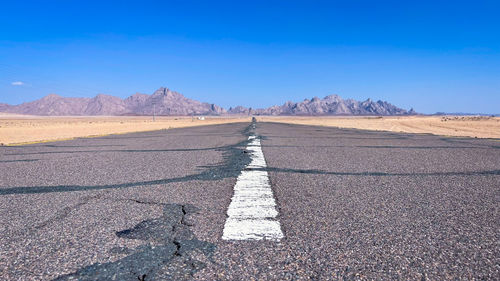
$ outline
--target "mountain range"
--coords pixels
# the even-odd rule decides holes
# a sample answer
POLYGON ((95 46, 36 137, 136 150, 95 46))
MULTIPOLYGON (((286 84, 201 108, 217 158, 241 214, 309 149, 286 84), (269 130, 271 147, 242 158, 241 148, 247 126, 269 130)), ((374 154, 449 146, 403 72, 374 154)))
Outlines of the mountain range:
POLYGON ((289 101, 280 106, 274 106, 264 109, 253 109, 240 106, 228 109, 228 113, 233 114, 272 115, 303 115, 307 116, 328 115, 409 115, 416 114, 413 109, 409 111, 397 107, 387 102, 379 100, 375 102, 370 99, 362 102, 351 99, 343 99, 337 95, 329 95, 322 99, 315 97, 310 100, 306 99, 301 102, 295 102, 289 101))
POLYGON ((224 115, 228 114, 245 115, 408 115, 415 114, 412 108, 409 112, 384 101, 373 101, 369 99, 362 102, 351 99, 343 99, 337 95, 329 95, 322 99, 316 97, 299 102, 293 102, 289 101, 280 106, 274 106, 263 109, 255 109, 239 106, 226 110, 215 104, 201 102, 187 98, 175 91, 162 87, 150 95, 137 93, 125 99, 108 95, 100 94, 92 98, 63 97, 55 94, 48 95, 38 100, 17 105, 0 104, 0 112, 33 115, 58 116, 86 116, 101 115, 105 116, 120 115, 166 115, 172 116, 195 115, 224 115))

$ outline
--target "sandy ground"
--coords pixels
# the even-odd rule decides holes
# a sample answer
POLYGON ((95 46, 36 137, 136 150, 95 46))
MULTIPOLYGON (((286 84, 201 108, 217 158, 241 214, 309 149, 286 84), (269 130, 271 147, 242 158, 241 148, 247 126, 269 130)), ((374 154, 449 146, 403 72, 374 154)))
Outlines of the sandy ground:
POLYGON ((227 118, 221 117, 208 117, 204 120, 193 119, 190 117, 157 117, 154 123, 151 117, 62 117, 50 117, 28 116, 0 113, 0 144, 7 145, 23 144, 36 142, 62 140, 80 137, 87 137, 134 132, 196 126, 238 122, 249 122, 250 118, 246 117, 242 118, 234 117, 227 118))
POLYGON ((354 128, 361 129, 413 133, 428 133, 438 135, 467 137, 488 138, 500 138, 500 117, 485 117, 463 116, 421 116, 399 117, 312 117, 280 116, 278 117, 257 117, 257 120, 262 121, 288 123, 308 125, 313 125, 328 126, 344 128, 354 128))
MULTIPOLYGON (((249 117, 208 117, 204 120, 188 117, 157 117, 155 122, 149 117, 51 117, 29 116, 0 113, 0 144, 7 145, 25 144, 35 142, 62 140, 80 137, 87 137, 134 132, 206 125, 239 122, 251 122, 249 117)), ((258 121, 263 121, 348 128, 414 133, 427 133, 450 136, 461 136, 483 138, 500 138, 500 117, 424 116, 398 117, 326 117, 267 116, 257 117, 258 121)))

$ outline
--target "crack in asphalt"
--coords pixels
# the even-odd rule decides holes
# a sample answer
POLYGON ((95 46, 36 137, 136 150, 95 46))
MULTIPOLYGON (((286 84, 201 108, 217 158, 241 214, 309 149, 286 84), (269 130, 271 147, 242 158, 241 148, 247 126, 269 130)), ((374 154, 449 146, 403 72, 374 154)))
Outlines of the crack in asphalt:
POLYGON ((123 202, 129 202, 129 201, 140 204, 158 205, 164 205, 164 203, 159 202, 149 201, 134 199, 123 199, 105 198, 112 201, 118 202, 122 201, 123 202))
MULTIPOLYGON (((123 239, 132 239, 144 241, 144 244, 133 249, 116 247, 109 250, 110 254, 119 255, 119 260, 103 263, 95 263, 81 268, 72 273, 58 277, 54 280, 174 280, 191 280, 196 272, 205 267, 204 263, 194 258, 203 256, 209 260, 215 249, 215 245, 205 241, 198 240, 189 228, 190 225, 186 219, 188 215, 197 211, 193 205, 167 204, 138 199, 120 199, 104 198, 104 192, 98 195, 86 197, 75 205, 66 207, 52 218, 38 225, 37 228, 43 228, 53 222, 61 220, 68 216, 74 210, 79 208, 93 199, 97 199, 132 202, 139 204, 163 205, 163 216, 142 221, 133 227, 116 232, 116 236, 123 239)), ((126 183, 91 186, 68 185, 52 186, 19 187, 0 189, 0 195, 15 194, 28 194, 54 192, 64 192, 88 190, 104 190, 114 188, 121 188, 145 186, 197 180, 210 181, 233 177, 237 177, 240 172, 251 160, 249 154, 244 152, 249 139, 244 140, 233 145, 211 148, 222 151, 223 161, 214 165, 200 166, 201 172, 197 174, 174 178, 126 183)), ((242 135, 248 135, 251 130, 251 125, 242 131, 242 135)))
POLYGON ((148 243, 137 248, 120 250, 128 255, 113 262, 103 263, 96 263, 82 268, 73 273, 59 277, 53 280, 121 280, 125 281, 132 280, 190 280, 195 273, 205 267, 204 263, 191 257, 191 253, 200 253, 209 259, 215 250, 215 244, 198 240, 185 222, 185 217, 199 211, 194 206, 178 204, 163 204, 163 216, 156 218, 142 221, 131 228, 116 232, 117 236, 124 239, 134 239, 143 241, 148 243))
POLYGON ((35 229, 41 229, 54 222, 62 220, 67 217, 70 213, 78 209, 84 205, 89 203, 91 200, 98 199, 102 196, 102 194, 98 194, 96 195, 83 197, 81 201, 76 204, 69 206, 64 207, 61 211, 59 211, 51 218, 33 227, 35 229))
MULTIPOLYGON (((202 171, 197 174, 173 178, 134 182, 116 184, 96 185, 92 186, 78 185, 39 186, 4 187, 0 187, 0 196, 14 194, 32 194, 58 192, 65 192, 89 190, 95 190, 116 189, 133 187, 159 185, 171 183, 191 181, 197 180, 204 181, 208 181, 221 180, 225 178, 234 178, 238 176, 240 172, 251 160, 248 154, 244 153, 248 140, 246 139, 238 143, 231 145, 219 147, 214 149, 223 152, 223 162, 214 165, 198 166, 202 171)), ((250 129, 251 131, 251 125, 241 133, 247 136, 250 129)))
POLYGON ((20 160, 4 160, 0 161, 0 163, 6 163, 21 162, 35 162, 40 160, 38 159, 22 159, 20 160))
MULTIPOLYGON (((66 192, 88 190, 94 190, 113 189, 133 187, 157 185, 178 182, 182 182, 196 180, 219 180, 230 177, 236 177, 241 170, 245 170, 243 163, 248 161, 240 161, 233 166, 228 165, 234 161, 229 161, 229 163, 219 166, 209 167, 211 168, 198 174, 176 178, 147 181, 119 184, 90 186, 46 186, 24 187, 17 187, 0 189, 0 196, 14 194, 31 194, 57 192, 66 192)), ((298 169, 284 168, 268 167, 260 170, 264 171, 273 172, 308 174, 316 174, 346 176, 397 176, 410 177, 433 176, 473 176, 500 175, 500 170, 467 171, 461 172, 440 172, 418 173, 413 172, 409 173, 366 172, 335 172, 313 169, 298 169)), ((244 155, 248 155, 244 150, 240 150, 240 154, 244 155)))
POLYGON ((264 169, 260 168, 255 168, 255 170, 260 170, 269 172, 288 173, 311 174, 337 175, 340 176, 404 176, 408 177, 429 176, 455 176, 494 175, 500 175, 500 170, 473 171, 459 172, 442 172, 420 173, 397 173, 375 172, 332 172, 323 170, 311 169, 298 169, 284 168, 268 167, 264 169))
POLYGON ((220 150, 232 147, 229 144, 228 146, 212 147, 207 148, 175 149, 162 149, 158 150, 154 149, 149 150, 143 149, 133 149, 111 150, 89 150, 67 151, 51 151, 39 152, 19 153, 3 154, 9 156, 18 156, 33 155, 56 154, 68 154, 91 153, 97 153, 114 152, 137 153, 165 152, 184 152, 199 151, 220 150))
POLYGON ((354 148, 387 149, 500 149, 500 146, 491 146, 487 147, 483 146, 477 147, 479 146, 389 146, 385 145, 363 146, 358 146, 336 145, 315 145, 311 146, 303 145, 266 145, 266 147, 289 148, 304 148, 308 147, 317 148, 354 148))
MULTIPOLYGON (((58 277, 54 280, 159 280, 187 280, 192 279, 195 273, 205 267, 204 263, 193 257, 202 255, 209 260, 215 249, 215 245, 205 241, 198 240, 189 228, 190 224, 185 218, 198 210, 193 205, 169 204, 133 198, 116 199, 104 197, 105 192, 94 196, 83 197, 77 204, 64 208, 52 218, 36 226, 38 229, 65 218, 72 212, 94 199, 98 199, 145 204, 159 205, 163 206, 163 213, 161 217, 141 221, 133 227, 116 232, 115 235, 120 238, 140 240, 146 243, 134 249, 115 247, 108 252, 113 255, 125 256, 111 262, 92 264, 81 268, 72 273, 58 277)), ((249 155, 244 152, 248 139, 231 146, 226 146, 222 148, 224 162, 215 165, 201 166, 202 171, 197 174, 177 178, 121 184, 94 186, 61 186, 19 187, 0 190, 0 195, 91 190, 132 187, 195 180, 218 180, 230 177, 236 177, 239 173, 250 161, 249 155)), ((247 134, 249 130, 244 130, 242 134, 247 134)))
POLYGON ((38 231, 56 222, 61 221, 67 217, 73 212, 77 210, 83 206, 87 204, 92 200, 100 199, 104 194, 98 194, 91 196, 85 196, 77 203, 73 205, 64 207, 63 209, 56 212, 55 215, 44 221, 38 224, 33 224, 17 230, 13 231, 11 235, 18 235, 22 236, 29 235, 34 231, 38 231))

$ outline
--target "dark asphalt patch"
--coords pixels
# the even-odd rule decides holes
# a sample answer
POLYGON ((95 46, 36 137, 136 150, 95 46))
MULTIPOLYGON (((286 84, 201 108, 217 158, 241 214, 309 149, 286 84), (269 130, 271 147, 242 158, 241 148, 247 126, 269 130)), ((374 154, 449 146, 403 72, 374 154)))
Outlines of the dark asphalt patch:
POLYGON ((114 262, 104 263, 97 263, 83 268, 73 273, 54 279, 58 280, 121 280, 125 281, 148 280, 190 280, 196 272, 205 266, 203 262, 191 258, 190 253, 197 251, 210 258, 215 249, 214 244, 198 240, 189 228, 185 218, 196 211, 195 206, 174 204, 164 204, 163 215, 159 218, 142 221, 132 228, 123 230, 116 233, 118 237, 126 239, 136 239, 149 242, 149 244, 140 246, 135 249, 119 248, 114 248, 112 252, 131 254, 114 262))
POLYGON ((39 160, 40 159, 21 159, 19 160, 6 160, 0 161, 0 163, 6 163, 21 162, 35 162, 39 160))
POLYGON ((203 151, 214 150, 216 151, 226 149, 233 146, 226 146, 224 147, 217 147, 203 148, 181 149, 167 149, 157 150, 159 149, 154 150, 150 149, 132 150, 131 149, 127 150, 89 150, 67 151, 50 151, 42 152, 22 153, 18 153, 4 154, 7 156, 12 156, 33 155, 56 154, 71 154, 94 153, 112 153, 116 152, 121 153, 148 153, 171 152, 190 152, 203 151))
MULTIPOLYGON (((0 189, 0 196, 14 194, 31 194, 57 192, 65 192, 91 190, 95 190, 116 189, 143 186, 147 186, 165 184, 179 182, 184 182, 196 180, 209 181, 220 180, 226 178, 234 178, 238 176, 240 172, 250 161, 250 156, 243 152, 249 140, 246 140, 236 144, 214 149, 223 152, 223 162, 215 165, 205 166, 200 166, 201 172, 197 174, 174 178, 135 182, 116 184, 90 186, 74 185, 44 186, 16 187, 0 189)), ((200 150, 210 150, 208 149, 197 149, 200 150)), ((194 151, 192 150, 181 150, 184 151, 194 151)))
POLYGON ((264 170, 269 172, 288 173, 308 174, 327 175, 350 176, 402 176, 409 177, 432 176, 471 176, 494 175, 500 175, 500 170, 475 171, 463 172, 443 172, 421 173, 397 173, 375 172, 332 172, 323 170, 309 169, 298 169, 280 168, 268 167, 265 169, 253 169, 256 170, 264 170))
POLYGON ((53 217, 47 220, 46 220, 39 224, 34 226, 33 228, 36 229, 41 229, 45 227, 46 227, 54 222, 61 221, 66 217, 72 212, 87 204, 92 200, 93 200, 97 199, 101 197, 101 195, 96 195, 92 196, 86 196, 81 199, 77 204, 71 206, 67 206, 65 207, 61 210, 57 212, 56 213, 53 217))
POLYGON ((492 146, 488 147, 480 146, 385 146, 381 145, 377 146, 350 146, 328 145, 323 145, 307 146, 303 145, 299 146, 285 145, 270 145, 267 147, 290 148, 298 148, 298 149, 307 147, 324 148, 354 148, 385 149, 441 149, 500 149, 500 146, 492 146))

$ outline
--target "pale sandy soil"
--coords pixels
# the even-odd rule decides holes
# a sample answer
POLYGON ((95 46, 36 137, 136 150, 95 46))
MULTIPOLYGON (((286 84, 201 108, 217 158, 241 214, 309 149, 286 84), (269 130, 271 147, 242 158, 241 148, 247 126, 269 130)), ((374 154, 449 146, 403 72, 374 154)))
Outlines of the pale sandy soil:
MULTIPOLYGON (((154 123, 151 117, 51 117, 29 116, 0 113, 0 144, 7 145, 23 144, 37 142, 61 140, 82 137, 87 137, 174 128, 240 122, 251 122, 249 117, 208 117, 204 120, 188 117, 157 117, 154 123)), ((449 136, 460 136, 484 138, 500 138, 500 117, 461 117, 449 116, 445 117, 429 116, 394 117, 306 117, 284 116, 275 117, 269 116, 262 117, 258 116, 257 121, 264 121, 311 125, 330 126, 344 128, 355 128, 359 129, 414 133, 428 133, 449 136)))
POLYGON ((6 145, 23 144, 36 142, 60 140, 82 137, 87 137, 134 132, 157 130, 175 128, 219 124, 237 122, 250 122, 250 118, 224 117, 208 117, 204 120, 198 120, 195 116, 194 120, 190 117, 157 117, 154 123, 151 117, 50 117, 28 116, 8 114, 0 113, 0 144, 6 145))
POLYGON ((372 130, 413 133, 428 133, 436 135, 487 138, 500 138, 500 117, 445 116, 420 116, 398 117, 312 117, 281 116, 277 117, 257 117, 257 120, 262 121, 289 123, 297 124, 326 126, 372 130))

